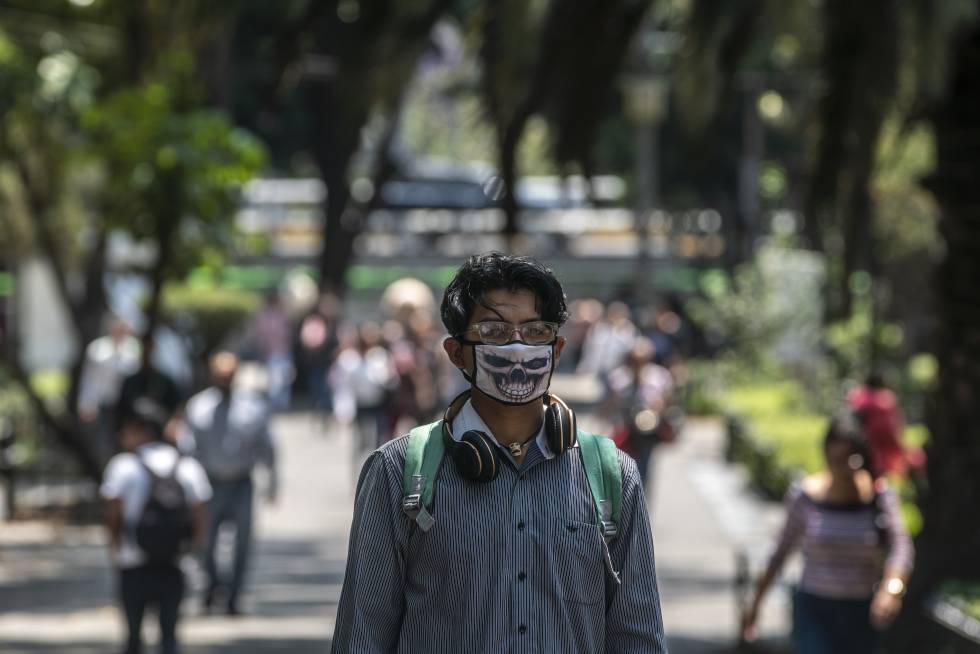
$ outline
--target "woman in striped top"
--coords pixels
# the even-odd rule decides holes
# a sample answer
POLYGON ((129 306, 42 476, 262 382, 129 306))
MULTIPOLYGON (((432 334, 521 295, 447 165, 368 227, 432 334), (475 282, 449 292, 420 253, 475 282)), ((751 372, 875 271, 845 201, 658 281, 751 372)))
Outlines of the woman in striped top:
POLYGON ((869 470, 865 442, 855 421, 849 417, 834 419, 825 438, 824 449, 827 469, 806 478, 787 493, 787 521, 767 569, 758 582, 754 599, 745 615, 742 637, 750 641, 755 638, 755 623, 761 601, 790 553, 798 547, 802 552, 804 569, 794 600, 793 640, 799 654, 866 654, 875 651, 878 631, 887 627, 898 613, 913 560, 913 547, 901 519, 898 497, 881 479, 875 480, 869 470))

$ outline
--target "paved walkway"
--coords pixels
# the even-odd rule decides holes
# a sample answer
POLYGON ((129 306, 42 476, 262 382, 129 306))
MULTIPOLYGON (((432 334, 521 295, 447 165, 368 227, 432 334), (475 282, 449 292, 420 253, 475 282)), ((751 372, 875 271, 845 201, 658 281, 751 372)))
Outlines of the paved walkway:
MULTIPOLYGON (((713 420, 691 420, 677 442, 659 450, 653 464, 651 513, 664 618, 672 654, 696 654, 733 651, 739 620, 734 584, 737 551, 744 548, 759 566, 782 519, 780 506, 761 502, 745 491, 746 482, 742 476, 722 462, 723 436, 720 423, 713 420)), ((788 629, 786 595, 777 589, 765 605, 760 626, 761 645, 778 650, 788 629)))
MULTIPOLYGON (((196 595, 186 603, 181 629, 185 654, 326 653, 342 579, 358 457, 352 450, 352 437, 342 429, 328 433, 307 414, 281 416, 275 425, 281 452, 283 485, 278 505, 260 507, 257 528, 258 540, 244 618, 202 617, 196 595)), ((736 622, 733 584, 735 547, 744 542, 757 549, 770 537, 778 511, 751 501, 741 490, 742 480, 720 461, 720 431, 716 422, 691 422, 678 443, 662 450, 655 464, 655 503, 652 511, 665 620, 673 654, 692 654, 731 651, 736 622)), ((105 557, 104 532, 99 528, 58 527, 43 523, 7 523, 0 525, 0 652, 7 654, 91 654, 116 651, 123 628, 113 599, 113 579, 105 557)), ((769 604, 762 633, 777 636, 786 629, 785 613, 778 600, 769 604)), ((148 624, 147 635, 155 639, 155 630, 148 624)))
MULTIPOLYGON (((181 631, 185 654, 326 653, 343 574, 352 500, 350 438, 344 430, 326 435, 320 424, 305 414, 279 417, 275 426, 281 459, 282 485, 277 505, 260 507, 257 527, 258 543, 244 608, 247 615, 236 619, 200 616, 199 592, 185 603, 181 631)), ((113 576, 107 565, 103 530, 95 528, 58 528, 42 523, 13 523, 0 526, 0 651, 4 654, 101 654, 117 650, 124 630, 113 598, 113 576)), ((155 627, 147 619, 146 634, 155 641, 155 627)))

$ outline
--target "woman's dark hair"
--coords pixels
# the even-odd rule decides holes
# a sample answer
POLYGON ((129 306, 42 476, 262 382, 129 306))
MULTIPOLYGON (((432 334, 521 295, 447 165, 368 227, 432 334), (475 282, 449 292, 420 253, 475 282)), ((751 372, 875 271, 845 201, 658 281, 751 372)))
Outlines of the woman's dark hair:
POLYGON ((507 255, 497 252, 472 256, 461 266, 445 291, 441 306, 441 319, 450 335, 457 336, 465 330, 476 307, 481 304, 487 292, 500 289, 511 291, 523 289, 532 291, 537 299, 536 305, 542 320, 563 324, 569 318, 563 289, 552 271, 534 259, 507 255))
POLYGON ((824 450, 835 443, 845 443, 849 445, 853 453, 861 456, 864 463, 862 467, 871 472, 867 441, 863 433, 859 416, 851 412, 845 412, 835 416, 831 421, 824 439, 824 450))
POLYGON ((868 375, 865 382, 866 386, 875 389, 882 389, 887 387, 884 377, 880 372, 875 371, 868 375))
MULTIPOLYGON (((873 479, 878 478, 871 465, 866 438, 863 433, 859 416, 852 412, 845 412, 833 418, 826 434, 824 442, 824 450, 834 443, 842 442, 850 445, 852 453, 861 456, 863 461, 862 469, 870 473, 873 479)), ((876 484, 873 498, 871 503, 872 519, 878 538, 879 543, 887 549, 891 548, 892 542, 888 525, 888 517, 882 505, 881 495, 876 484)))

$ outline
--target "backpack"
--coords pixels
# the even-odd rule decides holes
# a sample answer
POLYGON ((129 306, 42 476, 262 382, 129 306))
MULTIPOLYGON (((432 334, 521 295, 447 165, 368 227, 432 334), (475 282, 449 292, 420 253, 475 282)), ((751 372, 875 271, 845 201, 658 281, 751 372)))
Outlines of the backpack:
MULTIPOLYGON (((403 511, 424 531, 428 531, 435 522, 430 510, 433 505, 434 486, 445 451, 442 433, 442 420, 433 423, 417 427, 410 431, 403 477, 403 511)), ((577 434, 578 444, 596 511, 597 525, 607 544, 617 536, 621 515, 622 493, 622 478, 616 446, 612 439, 579 430, 577 434)))
POLYGON ((143 457, 137 455, 141 464, 151 481, 149 494, 140 517, 134 528, 135 543, 145 554, 149 565, 173 564, 189 547, 193 531, 191 510, 183 487, 177 478, 177 474, 182 458, 179 454, 170 474, 158 476, 147 464, 143 457))

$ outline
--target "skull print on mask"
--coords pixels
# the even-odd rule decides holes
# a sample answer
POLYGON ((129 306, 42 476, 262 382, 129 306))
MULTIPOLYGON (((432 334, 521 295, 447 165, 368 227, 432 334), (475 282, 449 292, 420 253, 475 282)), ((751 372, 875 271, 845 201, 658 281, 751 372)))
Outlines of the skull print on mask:
POLYGON ((543 396, 548 390, 554 366, 554 344, 533 346, 518 342, 505 345, 492 345, 484 344, 474 345, 474 361, 475 373, 472 377, 475 387, 490 397, 507 404, 526 404, 543 396))

